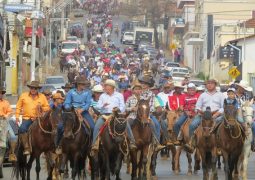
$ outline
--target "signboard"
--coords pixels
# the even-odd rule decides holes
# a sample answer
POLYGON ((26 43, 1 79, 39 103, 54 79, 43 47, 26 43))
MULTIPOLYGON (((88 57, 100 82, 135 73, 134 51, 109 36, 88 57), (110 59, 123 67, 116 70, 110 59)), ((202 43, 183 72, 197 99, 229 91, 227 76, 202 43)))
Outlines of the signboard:
POLYGON ((18 13, 24 11, 31 11, 35 8, 34 7, 29 5, 23 4, 7 4, 4 6, 4 10, 9 12, 18 13))
POLYGON ((241 73, 240 72, 237 68, 237 66, 236 68, 235 66, 231 68, 228 73, 232 78, 232 79, 236 79, 241 73))

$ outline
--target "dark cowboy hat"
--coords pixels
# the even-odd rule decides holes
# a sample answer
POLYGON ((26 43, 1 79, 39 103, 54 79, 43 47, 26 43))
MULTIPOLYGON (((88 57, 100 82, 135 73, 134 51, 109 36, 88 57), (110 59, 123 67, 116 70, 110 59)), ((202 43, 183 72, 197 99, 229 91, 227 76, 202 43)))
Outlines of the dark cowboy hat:
POLYGON ((69 83, 66 83, 65 86, 61 86, 62 89, 70 88, 70 90, 73 86, 69 83))
POLYGON ((90 82, 84 77, 83 76, 79 76, 78 78, 77 76, 75 83, 78 84, 90 85, 90 82))
POLYGON ((39 81, 33 81, 30 83, 26 85, 30 88, 36 88, 40 89, 41 87, 39 81))
POLYGON ((1 86, 0 88, 0 92, 3 94, 7 93, 6 92, 6 89, 5 88, 1 86))
POLYGON ((151 87, 153 87, 154 83, 154 81, 152 77, 150 76, 144 76, 139 78, 138 77, 138 81, 141 83, 147 84, 151 87))

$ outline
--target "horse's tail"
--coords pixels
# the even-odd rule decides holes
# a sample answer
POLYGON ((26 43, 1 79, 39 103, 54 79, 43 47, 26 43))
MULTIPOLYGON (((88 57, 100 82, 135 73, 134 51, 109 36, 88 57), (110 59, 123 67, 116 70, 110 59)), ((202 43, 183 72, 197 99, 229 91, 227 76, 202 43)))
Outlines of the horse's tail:
POLYGON ((16 176, 16 179, 19 179, 20 176, 22 180, 25 180, 26 176, 26 166, 27 162, 26 162, 27 160, 26 155, 23 154, 24 149, 19 138, 18 139, 16 152, 17 160, 14 164, 12 172, 11 179, 14 179, 16 176))

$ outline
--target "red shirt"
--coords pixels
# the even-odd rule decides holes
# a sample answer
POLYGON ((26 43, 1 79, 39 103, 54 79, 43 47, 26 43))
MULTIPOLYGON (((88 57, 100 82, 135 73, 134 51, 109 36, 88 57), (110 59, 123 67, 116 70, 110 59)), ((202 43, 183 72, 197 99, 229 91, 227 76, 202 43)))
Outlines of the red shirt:
POLYGON ((190 115, 193 116, 195 115, 195 107, 198 99, 200 95, 201 94, 197 93, 196 94, 192 96, 187 94, 186 93, 184 101, 184 105, 183 108, 184 106, 184 111, 188 111, 192 114, 190 115))
POLYGON ((185 94, 179 94, 181 95, 173 94, 172 96, 168 96, 168 105, 170 110, 178 110, 179 108, 184 106, 185 94))

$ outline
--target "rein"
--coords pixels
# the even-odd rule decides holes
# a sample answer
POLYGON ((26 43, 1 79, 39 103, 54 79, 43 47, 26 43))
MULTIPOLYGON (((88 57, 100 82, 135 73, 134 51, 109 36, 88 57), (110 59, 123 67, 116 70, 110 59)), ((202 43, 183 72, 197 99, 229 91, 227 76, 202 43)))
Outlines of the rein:
MULTIPOLYGON (((116 124, 115 119, 118 123, 123 123, 121 122, 117 119, 119 118, 113 117, 113 119, 109 121, 108 126, 109 132, 112 137, 120 136, 124 136, 125 135, 125 131, 124 131, 121 133, 116 132, 115 127, 116 126, 115 122, 116 124), (114 124, 113 125, 113 133, 111 128, 110 126, 110 123, 112 120, 114 124)), ((122 122, 125 123, 127 122, 127 119, 124 120, 126 121, 122 122)))
POLYGON ((225 121, 224 126, 225 129, 229 129, 230 131, 230 136, 232 139, 236 139, 240 137, 241 135, 241 129, 239 125, 238 125, 236 120, 234 119, 232 119, 228 120, 225 115, 224 113, 224 123, 225 121), (229 121, 233 121, 234 123, 233 127, 234 126, 237 125, 238 129, 238 135, 234 136, 231 128, 229 127, 231 126, 229 122, 229 121))
MULTIPOLYGON (((81 129, 81 125, 82 123, 83 122, 79 121, 79 127, 74 134, 75 135, 77 135, 81 129)), ((71 113, 72 114, 74 112, 63 112, 66 113, 71 113)), ((76 112, 75 114, 77 115, 76 112)))
MULTIPOLYGON (((40 129, 46 134, 54 134, 54 132, 52 131, 45 130, 42 126, 41 121, 41 117, 38 117, 38 124, 40 129)), ((52 110, 49 116, 50 117, 52 113, 52 110)))

